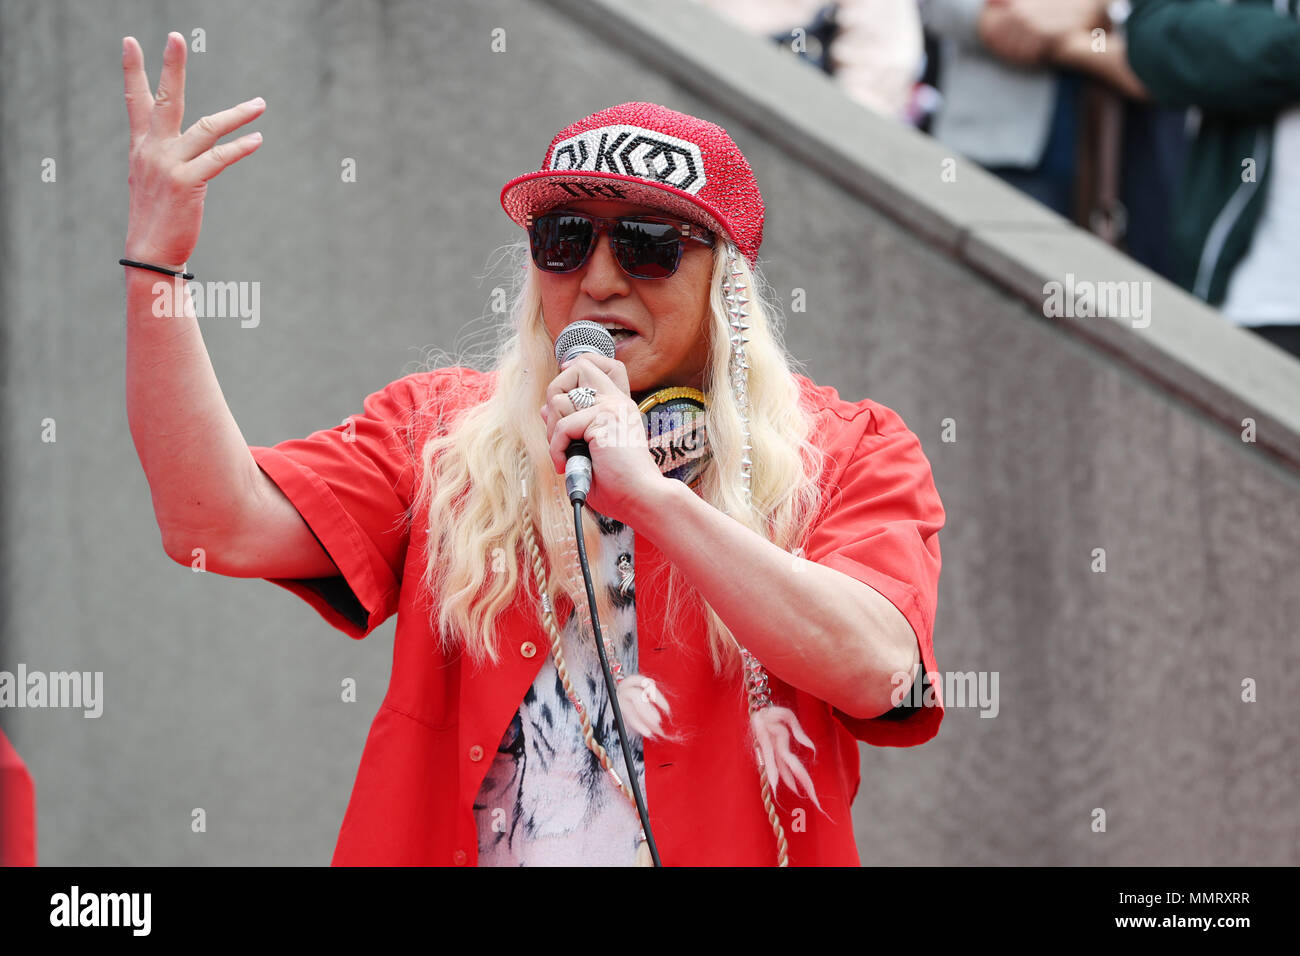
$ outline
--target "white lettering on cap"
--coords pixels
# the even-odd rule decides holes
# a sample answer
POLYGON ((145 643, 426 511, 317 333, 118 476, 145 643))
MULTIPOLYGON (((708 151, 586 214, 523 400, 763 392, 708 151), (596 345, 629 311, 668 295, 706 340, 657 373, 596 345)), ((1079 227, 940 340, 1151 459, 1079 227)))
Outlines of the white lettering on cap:
POLYGON ((615 125, 589 130, 557 143, 552 153, 549 169, 604 172, 637 177, 664 184, 694 195, 704 187, 706 180, 702 152, 697 144, 662 133, 628 125, 615 125))

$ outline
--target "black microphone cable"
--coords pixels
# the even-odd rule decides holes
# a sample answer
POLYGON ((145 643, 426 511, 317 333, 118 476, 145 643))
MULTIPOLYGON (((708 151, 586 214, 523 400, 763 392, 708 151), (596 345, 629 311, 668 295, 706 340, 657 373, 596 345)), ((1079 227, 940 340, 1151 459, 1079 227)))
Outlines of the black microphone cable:
POLYGON ((583 578, 589 604, 597 649, 603 672, 606 687, 622 749, 629 782, 654 866, 662 866, 633 761, 633 757, 622 715, 614 679, 607 656, 596 607, 596 598, 586 554, 582 522, 582 511, 585 499, 574 501, 575 534, 583 578))
MULTIPOLYGON (((628 779, 654 866, 662 866, 635 768, 613 676, 606 653, 598 615, 596 599, 587 557, 582 522, 582 511, 592 479, 590 448, 584 439, 571 440, 566 452, 566 489, 574 508, 575 534, 582 573, 593 626, 597 652, 602 666, 606 688, 622 750, 628 779)), ((556 359, 560 366, 585 351, 599 352, 613 359, 616 347, 612 336, 600 323, 588 320, 579 320, 568 325, 555 340, 556 359)))

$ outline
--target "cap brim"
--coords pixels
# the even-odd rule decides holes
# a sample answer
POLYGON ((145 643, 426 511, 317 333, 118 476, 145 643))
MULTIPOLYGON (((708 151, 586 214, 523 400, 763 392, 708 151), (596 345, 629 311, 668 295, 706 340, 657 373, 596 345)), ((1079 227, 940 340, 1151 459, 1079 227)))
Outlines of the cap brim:
POLYGON ((525 228, 527 215, 537 215, 563 204, 591 200, 617 200, 654 207, 700 225, 719 235, 729 236, 718 215, 710 205, 683 191, 669 186, 654 186, 642 180, 611 173, 584 172, 580 173, 544 170, 523 175, 508 182, 501 190, 501 205, 512 221, 525 228))

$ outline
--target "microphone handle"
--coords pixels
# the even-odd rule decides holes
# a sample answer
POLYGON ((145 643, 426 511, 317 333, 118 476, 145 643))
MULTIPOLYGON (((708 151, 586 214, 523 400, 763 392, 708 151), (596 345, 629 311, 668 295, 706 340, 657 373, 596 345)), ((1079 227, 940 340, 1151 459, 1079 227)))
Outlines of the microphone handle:
MULTIPOLYGON (((578 439, 570 442, 566 450, 566 491, 572 503, 582 502, 585 506, 587 496, 591 488, 593 471, 588 443, 584 440, 578 439)), ((598 349, 585 344, 578 344, 567 351, 563 357, 565 363, 586 352, 601 354, 598 349)))
POLYGON ((581 502, 585 504, 592 482, 592 466, 588 443, 582 439, 577 439, 570 442, 566 450, 566 461, 565 478, 566 490, 571 502, 581 502))

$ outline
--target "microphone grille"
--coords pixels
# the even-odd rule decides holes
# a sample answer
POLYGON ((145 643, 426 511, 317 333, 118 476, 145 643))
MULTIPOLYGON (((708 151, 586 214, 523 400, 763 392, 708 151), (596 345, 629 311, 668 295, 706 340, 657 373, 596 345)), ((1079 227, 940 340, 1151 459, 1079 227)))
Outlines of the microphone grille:
POLYGON ((612 335, 599 323, 588 320, 581 320, 572 323, 565 327, 557 338, 555 348, 557 363, 562 365, 574 355, 586 351, 598 352, 610 358, 615 356, 615 344, 612 335))

